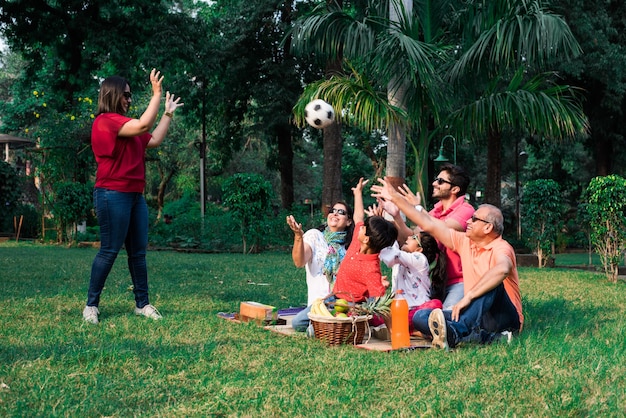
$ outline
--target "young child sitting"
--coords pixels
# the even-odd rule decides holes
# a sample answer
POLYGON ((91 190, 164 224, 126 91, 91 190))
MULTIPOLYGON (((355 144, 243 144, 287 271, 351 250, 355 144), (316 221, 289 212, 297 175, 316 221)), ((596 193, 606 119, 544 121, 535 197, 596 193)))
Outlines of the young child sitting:
POLYGON ((371 216, 364 220, 365 214, 362 193, 363 187, 368 181, 361 178, 356 186, 352 189, 354 194, 354 210, 353 219, 355 226, 353 237, 337 272, 335 284, 333 290, 337 298, 342 298, 352 302, 362 302, 368 298, 384 296, 387 288, 383 285, 379 254, 382 249, 392 245, 397 239, 397 230, 394 224, 380 216, 371 216))
POLYGON ((387 266, 392 268, 392 291, 401 289, 409 306, 409 324, 412 329, 412 318, 418 310, 427 308, 431 309, 442 308, 442 300, 445 294, 445 285, 447 280, 445 252, 440 251, 437 241, 429 234, 423 231, 410 236, 400 249, 396 242, 392 247, 386 248, 381 251, 380 258, 387 266))

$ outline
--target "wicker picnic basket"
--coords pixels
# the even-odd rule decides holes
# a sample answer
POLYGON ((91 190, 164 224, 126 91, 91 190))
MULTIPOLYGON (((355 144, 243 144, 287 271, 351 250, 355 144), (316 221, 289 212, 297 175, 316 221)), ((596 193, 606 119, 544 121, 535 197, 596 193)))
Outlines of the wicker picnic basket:
POLYGON ((322 316, 309 313, 308 315, 314 330, 315 337, 331 346, 346 344, 350 344, 357 345, 362 343, 365 335, 369 332, 369 320, 373 317, 370 315, 354 316, 342 318, 343 317, 334 317, 322 316))

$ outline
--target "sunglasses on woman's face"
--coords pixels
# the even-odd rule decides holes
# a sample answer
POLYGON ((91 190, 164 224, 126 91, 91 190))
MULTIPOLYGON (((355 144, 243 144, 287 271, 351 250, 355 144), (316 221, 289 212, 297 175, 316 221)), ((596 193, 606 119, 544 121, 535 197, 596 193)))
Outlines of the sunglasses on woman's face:
POLYGON ((127 91, 123 92, 123 94, 124 98, 128 100, 132 99, 132 93, 130 92, 125 92, 127 91))
POLYGON ((330 212, 334 214, 343 215, 341 216, 346 216, 347 214, 346 210, 339 208, 332 208, 330 212))

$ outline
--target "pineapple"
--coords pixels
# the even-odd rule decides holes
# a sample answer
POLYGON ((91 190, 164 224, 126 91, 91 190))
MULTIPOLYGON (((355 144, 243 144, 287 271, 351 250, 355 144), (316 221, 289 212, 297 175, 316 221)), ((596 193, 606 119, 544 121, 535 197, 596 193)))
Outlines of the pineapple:
POLYGON ((384 296, 371 299, 364 302, 360 304, 356 304, 352 309, 353 313, 359 315, 379 315, 385 318, 389 318, 391 312, 390 307, 394 297, 394 296, 390 286, 384 296))

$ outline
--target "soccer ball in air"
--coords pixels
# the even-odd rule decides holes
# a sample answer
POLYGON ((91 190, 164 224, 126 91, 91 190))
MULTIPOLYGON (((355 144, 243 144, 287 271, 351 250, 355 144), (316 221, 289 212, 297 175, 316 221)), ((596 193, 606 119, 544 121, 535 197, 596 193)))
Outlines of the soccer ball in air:
POLYGON ((305 118, 308 124, 317 129, 322 129, 331 124, 335 116, 333 107, 326 102, 320 99, 315 99, 306 105, 305 110, 305 118))

